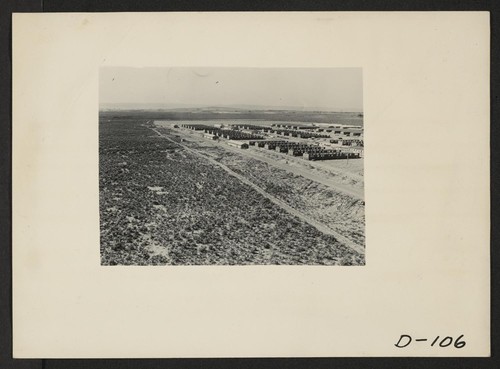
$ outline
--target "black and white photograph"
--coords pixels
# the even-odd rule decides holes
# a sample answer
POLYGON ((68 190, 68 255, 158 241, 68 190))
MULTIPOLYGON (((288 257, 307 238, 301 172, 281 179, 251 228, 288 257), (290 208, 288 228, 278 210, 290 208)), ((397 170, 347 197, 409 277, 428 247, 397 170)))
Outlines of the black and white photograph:
POLYGON ((302 265, 365 266, 364 127, 362 68, 240 68, 218 67, 109 67, 99 68, 99 175, 100 249, 101 265, 302 265))
POLYGON ((276 364, 280 358, 312 358, 321 365, 324 359, 369 358, 444 358, 485 358, 491 355, 491 301, 490 141, 494 134, 490 129, 490 14, 486 12, 259 12, 19 13, 12 16, 12 289, 12 354, 18 359, 69 359, 155 359, 196 365, 198 359, 223 358, 228 367, 247 357, 276 364))

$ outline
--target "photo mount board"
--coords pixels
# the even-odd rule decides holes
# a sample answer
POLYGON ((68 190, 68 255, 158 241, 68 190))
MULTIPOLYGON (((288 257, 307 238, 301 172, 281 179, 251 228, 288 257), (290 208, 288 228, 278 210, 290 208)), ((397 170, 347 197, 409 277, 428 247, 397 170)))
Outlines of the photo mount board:
POLYGON ((489 13, 480 12, 372 13, 219 13, 13 14, 13 341, 15 358, 289 357, 444 356, 490 356, 489 205, 489 13), (366 266, 355 268, 288 266, 225 267, 101 267, 99 261, 98 156, 98 69, 107 66, 303 67, 363 67, 365 132, 366 266), (464 347, 431 345, 436 337, 451 337, 454 342, 463 335, 464 347), (402 335, 412 336, 413 342, 402 349, 395 346, 402 335))

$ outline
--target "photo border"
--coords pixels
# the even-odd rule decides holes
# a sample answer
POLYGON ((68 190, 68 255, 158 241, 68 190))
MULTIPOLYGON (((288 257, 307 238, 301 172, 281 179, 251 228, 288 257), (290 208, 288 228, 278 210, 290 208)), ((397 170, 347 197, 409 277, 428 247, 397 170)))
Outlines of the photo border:
MULTIPOLYGON (((0 343, 1 354, 0 368, 44 368, 48 369, 65 368, 158 368, 167 366, 174 368, 276 368, 280 367, 303 368, 402 368, 494 368, 500 365, 497 357, 499 302, 498 295, 499 271, 499 250, 495 247, 491 248, 491 358, 318 358, 240 359, 94 359, 68 360, 52 359, 46 360, 22 359, 12 359, 12 345, 11 226, 11 128, 10 124, 12 115, 11 66, 11 32, 2 32, 2 60, 7 62, 8 68, 0 69, 3 95, 8 97, 0 102, 0 111, 3 123, 0 127, 0 145, 3 149, 0 164, 3 180, 0 187, 2 221, 0 225, 1 263, 0 270, 1 290, 0 301, 2 314, 1 319, 2 335, 0 343)), ((374 10, 382 11, 439 10, 491 10, 491 45, 499 45, 498 3, 486 1, 460 1, 456 2, 436 1, 422 1, 415 3, 392 1, 379 1, 368 4, 364 1, 348 1, 341 4, 332 4, 327 1, 308 2, 304 1, 276 1, 268 3, 258 2, 253 3, 240 1, 233 3, 219 1, 207 2, 183 1, 178 0, 167 3, 156 1, 137 3, 133 1, 53 1, 49 0, 41 1, 28 0, 7 3, 8 11, 3 11, 1 17, 1 30, 11 30, 11 12, 92 12, 137 11, 265 11, 279 10, 294 11, 300 10, 311 11, 345 11, 374 10)), ((492 47, 491 52, 491 75, 490 79, 491 97, 490 143, 491 147, 491 245, 498 245, 500 240, 498 229, 494 225, 498 223, 498 195, 495 184, 498 179, 499 152, 495 138, 499 136, 499 127, 494 123, 498 121, 498 101, 500 81, 497 68, 498 64, 498 47, 492 47)))

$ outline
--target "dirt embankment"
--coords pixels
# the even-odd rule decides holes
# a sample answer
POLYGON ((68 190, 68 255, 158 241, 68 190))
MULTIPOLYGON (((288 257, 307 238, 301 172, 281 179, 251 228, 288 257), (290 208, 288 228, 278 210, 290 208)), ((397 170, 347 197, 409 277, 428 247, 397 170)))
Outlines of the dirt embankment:
POLYGON ((227 152, 223 147, 201 147, 197 147, 209 152, 212 157, 228 167, 235 172, 243 176, 264 190, 300 212, 336 231, 359 245, 365 246, 365 209, 364 200, 350 196, 331 187, 286 170, 280 169, 265 162, 232 152, 227 152))

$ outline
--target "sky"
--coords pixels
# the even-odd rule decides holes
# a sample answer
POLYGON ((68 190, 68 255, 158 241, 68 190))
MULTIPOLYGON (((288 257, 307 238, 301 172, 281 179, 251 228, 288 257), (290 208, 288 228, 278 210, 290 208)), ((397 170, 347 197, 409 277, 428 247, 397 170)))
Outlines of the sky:
POLYGON ((161 68, 101 67, 99 79, 99 94, 100 104, 153 104, 167 108, 208 106, 215 107, 265 106, 304 109, 321 108, 340 111, 363 111, 362 68, 194 68, 189 67, 161 68))

